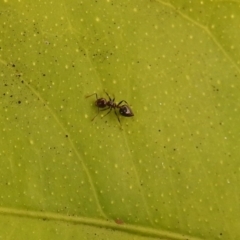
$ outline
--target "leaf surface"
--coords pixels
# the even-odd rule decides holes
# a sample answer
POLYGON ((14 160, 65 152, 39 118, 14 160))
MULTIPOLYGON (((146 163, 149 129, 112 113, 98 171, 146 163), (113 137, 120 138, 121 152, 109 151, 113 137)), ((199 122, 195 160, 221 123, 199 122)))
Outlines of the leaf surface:
POLYGON ((1 156, 0 235, 2 239, 57 239, 108 239, 239 239, 239 161, 240 131, 239 127, 240 51, 239 43, 240 1, 160 1, 110 1, 15 1, 0 2, 0 102, 1 156), (135 114, 133 118, 120 117, 121 128, 113 111, 102 118, 106 112, 102 112, 92 121, 97 112, 94 96, 88 98, 84 96, 96 93, 100 97, 108 98, 104 91, 115 97, 116 102, 127 101, 135 114))

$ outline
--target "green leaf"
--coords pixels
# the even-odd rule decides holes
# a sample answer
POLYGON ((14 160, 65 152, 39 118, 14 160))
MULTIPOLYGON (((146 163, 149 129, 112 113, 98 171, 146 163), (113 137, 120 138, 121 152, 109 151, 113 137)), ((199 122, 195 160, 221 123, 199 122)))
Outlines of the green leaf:
POLYGON ((160 1, 127 1, 39 1, 5 0, 0 3, 0 95, 1 163, 0 226, 2 239, 97 239, 239 239, 239 179, 240 116, 239 112, 240 38, 239 30, 240 14, 240 1, 160 1), (105 90, 118 102, 125 99, 134 112, 134 118, 125 118, 120 115, 121 127, 113 111, 102 119, 103 111, 92 121, 97 112, 95 97, 84 97, 97 92, 99 98, 106 98, 105 90))

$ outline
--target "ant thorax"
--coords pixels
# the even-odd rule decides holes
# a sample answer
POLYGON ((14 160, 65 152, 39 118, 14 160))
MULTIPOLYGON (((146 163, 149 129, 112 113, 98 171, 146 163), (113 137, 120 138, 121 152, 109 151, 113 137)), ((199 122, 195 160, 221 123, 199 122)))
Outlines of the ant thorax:
POLYGON ((116 104, 114 101, 115 100, 110 99, 112 100, 110 100, 107 102, 107 106, 111 107, 112 108, 116 108, 117 105, 116 104))

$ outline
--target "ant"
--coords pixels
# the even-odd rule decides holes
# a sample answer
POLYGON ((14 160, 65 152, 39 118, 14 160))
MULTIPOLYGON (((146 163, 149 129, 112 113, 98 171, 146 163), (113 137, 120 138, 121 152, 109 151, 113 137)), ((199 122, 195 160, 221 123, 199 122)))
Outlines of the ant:
POLYGON ((115 100, 115 96, 112 100, 109 95, 105 90, 106 95, 108 96, 109 100, 107 100, 104 98, 98 98, 97 92, 90 95, 86 96, 86 98, 90 97, 94 95, 96 96, 96 99, 95 104, 98 108, 98 112, 96 116, 92 119, 92 121, 98 116, 99 112, 100 111, 104 111, 110 109, 103 117, 107 115, 114 109, 115 114, 117 117, 120 124, 121 124, 120 121, 119 117, 116 112, 116 108, 119 108, 119 114, 125 117, 130 117, 134 116, 134 115, 131 109, 128 105, 128 103, 124 100, 120 101, 118 104, 114 102, 115 100), (127 104, 122 105, 120 104, 125 103, 127 104))

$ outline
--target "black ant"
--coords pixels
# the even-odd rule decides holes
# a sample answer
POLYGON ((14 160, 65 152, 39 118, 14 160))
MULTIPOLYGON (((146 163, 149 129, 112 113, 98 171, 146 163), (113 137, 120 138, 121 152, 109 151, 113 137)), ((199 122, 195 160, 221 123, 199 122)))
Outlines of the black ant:
POLYGON ((99 112, 100 111, 104 111, 110 109, 103 117, 107 115, 114 109, 115 114, 117 117, 120 124, 121 124, 120 121, 119 117, 116 112, 116 108, 119 108, 119 114, 125 117, 130 117, 134 116, 134 115, 131 109, 128 105, 128 103, 124 100, 120 101, 118 104, 114 102, 115 100, 115 96, 112 100, 110 97, 108 93, 106 92, 105 92, 109 99, 109 100, 104 99, 106 98, 98 98, 97 92, 90 95, 86 96, 86 98, 90 97, 94 95, 96 96, 96 99, 95 104, 98 108, 98 112, 96 116, 92 119, 92 121, 98 116, 99 112), (127 103, 123 105, 121 105, 121 104, 123 103, 127 103))

